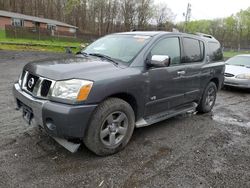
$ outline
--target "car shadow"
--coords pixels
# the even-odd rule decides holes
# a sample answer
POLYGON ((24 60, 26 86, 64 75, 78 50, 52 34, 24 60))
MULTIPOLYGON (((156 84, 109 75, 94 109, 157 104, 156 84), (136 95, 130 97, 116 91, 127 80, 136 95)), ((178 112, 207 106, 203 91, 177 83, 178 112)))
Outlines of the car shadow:
POLYGON ((243 93, 250 94, 250 89, 248 88, 239 88, 231 86, 225 86, 221 89, 224 91, 226 91, 236 93, 243 93))

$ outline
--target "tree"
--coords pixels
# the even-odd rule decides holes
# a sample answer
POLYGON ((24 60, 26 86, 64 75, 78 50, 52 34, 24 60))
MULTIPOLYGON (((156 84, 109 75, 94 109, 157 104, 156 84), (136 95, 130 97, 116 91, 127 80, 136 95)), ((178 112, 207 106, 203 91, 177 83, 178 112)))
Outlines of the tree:
POLYGON ((134 22, 136 13, 136 0, 121 0, 121 8, 122 16, 125 28, 126 32, 127 31, 131 30, 134 26, 134 22))
POLYGON ((138 0, 137 3, 137 24, 139 29, 146 27, 147 24, 149 19, 151 19, 153 17, 153 13, 152 13, 153 11, 151 7, 152 5, 152 0, 138 0))
POLYGON ((167 7, 167 5, 162 3, 157 5, 156 5, 153 12, 154 12, 154 18, 156 22, 158 30, 165 29, 166 26, 169 26, 169 23, 172 23, 174 21, 175 17, 175 16, 171 9, 167 7))

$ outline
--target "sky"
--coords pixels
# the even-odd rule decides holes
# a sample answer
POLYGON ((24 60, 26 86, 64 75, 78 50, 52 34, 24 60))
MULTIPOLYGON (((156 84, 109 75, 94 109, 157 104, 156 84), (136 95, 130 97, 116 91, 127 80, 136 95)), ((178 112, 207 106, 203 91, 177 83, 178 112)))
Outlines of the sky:
POLYGON ((157 4, 162 3, 167 4, 168 8, 170 8, 176 15, 175 23, 176 22, 184 21, 183 13, 186 12, 188 2, 189 3, 191 4, 192 13, 191 11, 191 20, 208 19, 221 18, 229 16, 238 12, 242 9, 247 9, 250 5, 250 0, 155 0, 156 5, 157 4))

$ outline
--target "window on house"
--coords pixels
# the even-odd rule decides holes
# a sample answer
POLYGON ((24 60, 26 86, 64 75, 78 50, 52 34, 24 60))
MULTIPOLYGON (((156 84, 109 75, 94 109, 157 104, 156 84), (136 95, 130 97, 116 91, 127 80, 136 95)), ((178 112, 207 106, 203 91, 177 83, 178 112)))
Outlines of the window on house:
POLYGON ((12 26, 19 27, 23 27, 24 25, 24 20, 16 18, 12 18, 12 26))
POLYGON ((56 30, 56 25, 50 24, 48 24, 47 27, 48 30, 56 30))
POLYGON ((74 28, 70 28, 69 31, 71 33, 76 33, 76 29, 74 28))

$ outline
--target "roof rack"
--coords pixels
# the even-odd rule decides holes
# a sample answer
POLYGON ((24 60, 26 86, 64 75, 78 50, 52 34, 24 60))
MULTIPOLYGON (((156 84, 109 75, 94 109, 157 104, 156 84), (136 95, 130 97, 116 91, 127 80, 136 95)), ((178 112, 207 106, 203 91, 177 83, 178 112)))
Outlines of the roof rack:
POLYGON ((195 34, 199 36, 208 38, 213 39, 215 38, 211 35, 197 32, 195 34))

